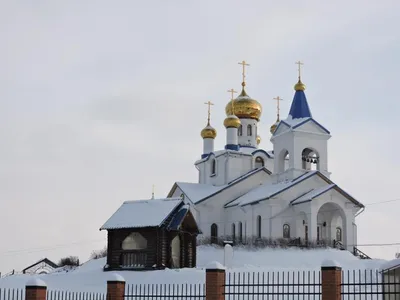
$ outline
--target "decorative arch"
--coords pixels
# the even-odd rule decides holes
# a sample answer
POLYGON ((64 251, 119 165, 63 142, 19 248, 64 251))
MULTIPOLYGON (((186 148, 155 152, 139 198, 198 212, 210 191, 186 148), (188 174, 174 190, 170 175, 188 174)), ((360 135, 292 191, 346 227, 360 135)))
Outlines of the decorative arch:
POLYGON ((290 237, 290 225, 288 224, 284 224, 283 227, 283 238, 289 239, 290 237))
POLYGON ((217 224, 213 223, 211 226, 211 242, 212 244, 216 244, 218 241, 218 228, 217 224))
POLYGON ((263 158, 261 156, 257 156, 255 159, 255 168, 259 168, 264 167, 265 163, 263 158))
POLYGON ((278 155, 277 157, 278 161, 278 171, 279 173, 283 173, 288 168, 289 162, 289 151, 286 149, 282 149, 278 155))
POLYGON ((132 232, 134 233, 129 234, 123 241, 121 246, 122 250, 142 250, 147 248, 147 241, 141 234, 137 232, 132 232))
POLYGON ((262 219, 260 215, 259 216, 258 214, 256 223, 257 227, 257 238, 261 238, 262 234, 262 219))
POLYGON ((342 245, 346 245, 346 235, 347 231, 346 224, 346 215, 344 210, 339 204, 332 202, 327 202, 320 206, 318 210, 317 217, 317 231, 318 235, 320 241, 326 241, 330 244, 332 244, 332 241, 344 243, 342 245), (340 241, 336 238, 340 237, 340 241), (341 236, 336 236, 339 234, 341 236), (336 229, 340 228, 340 230, 336 229))
POLYGON ((247 136, 252 136, 252 126, 253 125, 249 124, 247 126, 247 136))
POLYGON ((318 152, 315 149, 308 147, 304 149, 303 150, 301 155, 302 163, 302 168, 306 170, 320 170, 319 160, 319 156, 318 152))

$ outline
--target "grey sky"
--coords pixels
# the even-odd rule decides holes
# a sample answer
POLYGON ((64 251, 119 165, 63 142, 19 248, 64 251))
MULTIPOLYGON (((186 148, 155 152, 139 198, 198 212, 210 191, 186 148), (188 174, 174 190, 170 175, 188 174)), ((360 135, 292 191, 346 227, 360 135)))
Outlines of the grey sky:
MULTIPOLYGON (((156 184, 156 196, 164 197, 175 181, 197 181, 197 173, 192 163, 201 156, 202 142, 199 133, 206 123, 206 101, 213 100, 212 124, 219 130, 215 147, 223 147, 225 140, 223 122, 225 105, 229 99, 227 88, 240 89, 241 70, 237 63, 245 58, 251 65, 248 72, 248 93, 264 105, 261 126, 262 148, 271 149, 269 126, 275 121, 275 105, 272 98, 278 95, 284 98, 281 114, 287 115, 296 79, 296 60, 304 60, 303 80, 307 86, 306 94, 314 117, 331 131, 329 166, 334 181, 365 204, 398 198, 398 168, 400 164, 398 132, 400 62, 399 1, 280 1, 183 1, 4 1, 0 3, 0 135, 1 141, 0 196, 0 272, 20 269, 43 257, 57 260, 64 255, 77 255, 85 261, 93 249, 101 249, 106 243, 106 234, 97 230, 124 200, 150 197, 152 184, 156 184)), ((366 207, 366 212, 358 218, 360 244, 400 242, 398 234, 400 201, 366 207)), ((387 247, 360 247, 374 257, 393 258, 400 246, 387 247)))

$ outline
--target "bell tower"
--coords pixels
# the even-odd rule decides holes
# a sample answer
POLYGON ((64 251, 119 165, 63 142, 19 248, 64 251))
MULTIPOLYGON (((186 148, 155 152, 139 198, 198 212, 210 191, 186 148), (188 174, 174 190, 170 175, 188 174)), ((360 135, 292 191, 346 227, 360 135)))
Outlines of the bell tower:
POLYGON ((304 92, 306 87, 301 80, 301 62, 297 62, 299 75, 298 81, 294 87, 295 92, 288 117, 280 121, 276 127, 270 129, 273 133, 271 140, 274 148, 274 173, 279 174, 284 174, 282 179, 293 179, 306 171, 317 170, 329 177, 327 158, 328 154, 327 143, 331 136, 329 131, 325 128, 313 118, 304 92))

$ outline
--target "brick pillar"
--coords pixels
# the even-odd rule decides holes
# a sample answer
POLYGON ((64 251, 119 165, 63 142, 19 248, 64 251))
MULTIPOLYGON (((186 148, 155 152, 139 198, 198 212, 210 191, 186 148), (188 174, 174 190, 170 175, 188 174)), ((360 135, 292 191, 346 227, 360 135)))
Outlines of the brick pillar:
POLYGON ((206 300, 225 300, 225 294, 224 296, 225 286, 225 270, 223 266, 216 262, 209 265, 206 270, 206 300))
POLYGON ((25 287, 25 300, 46 300, 47 284, 46 286, 45 282, 39 279, 35 278, 28 281, 25 287))
POLYGON ((121 275, 114 273, 110 276, 110 278, 107 282, 107 300, 124 300, 125 298, 125 280, 121 275))
POLYGON ((328 260, 323 262, 321 269, 322 285, 322 300, 341 300, 341 293, 342 273, 342 269, 339 264, 330 260, 328 260))

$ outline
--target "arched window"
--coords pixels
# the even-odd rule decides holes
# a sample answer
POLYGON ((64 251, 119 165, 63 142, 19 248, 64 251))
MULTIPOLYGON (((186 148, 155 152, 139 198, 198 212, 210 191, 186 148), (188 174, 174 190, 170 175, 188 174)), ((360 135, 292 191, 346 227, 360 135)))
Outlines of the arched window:
POLYGON ((249 124, 247 127, 247 136, 252 136, 252 126, 249 124))
POLYGON ((309 148, 305 148, 302 152, 302 158, 301 156, 302 162, 302 168, 306 170, 319 170, 319 157, 318 153, 314 150, 309 148))
POLYGON ((255 167, 258 168, 264 167, 264 162, 263 158, 258 156, 257 158, 256 156, 255 163, 255 167))
POLYGON ((232 241, 235 242, 236 238, 236 227, 234 222, 232 225, 232 241))
POLYGON ((239 243, 242 243, 243 239, 242 226, 242 222, 239 222, 238 227, 238 233, 239 243))
POLYGON ((337 241, 341 242, 342 240, 342 229, 339 227, 337 227, 336 230, 336 241, 337 241))
POLYGON ((211 175, 215 175, 216 173, 216 161, 217 160, 213 159, 211 161, 211 175))
POLYGON ((238 136, 242 136, 242 126, 241 124, 238 128, 238 136))
POLYGON ((284 224, 283 227, 283 238, 290 238, 290 225, 288 224, 284 224))
POLYGON ((262 222, 261 222, 262 220, 260 215, 258 216, 257 217, 257 238, 261 238, 262 232, 262 222))
POLYGON ((146 249, 147 247, 147 241, 140 233, 134 232, 127 236, 123 241, 121 246, 122 250, 137 250, 146 249))
POLYGON ((216 224, 215 223, 211 225, 211 242, 212 244, 216 244, 218 241, 218 228, 216 224))

